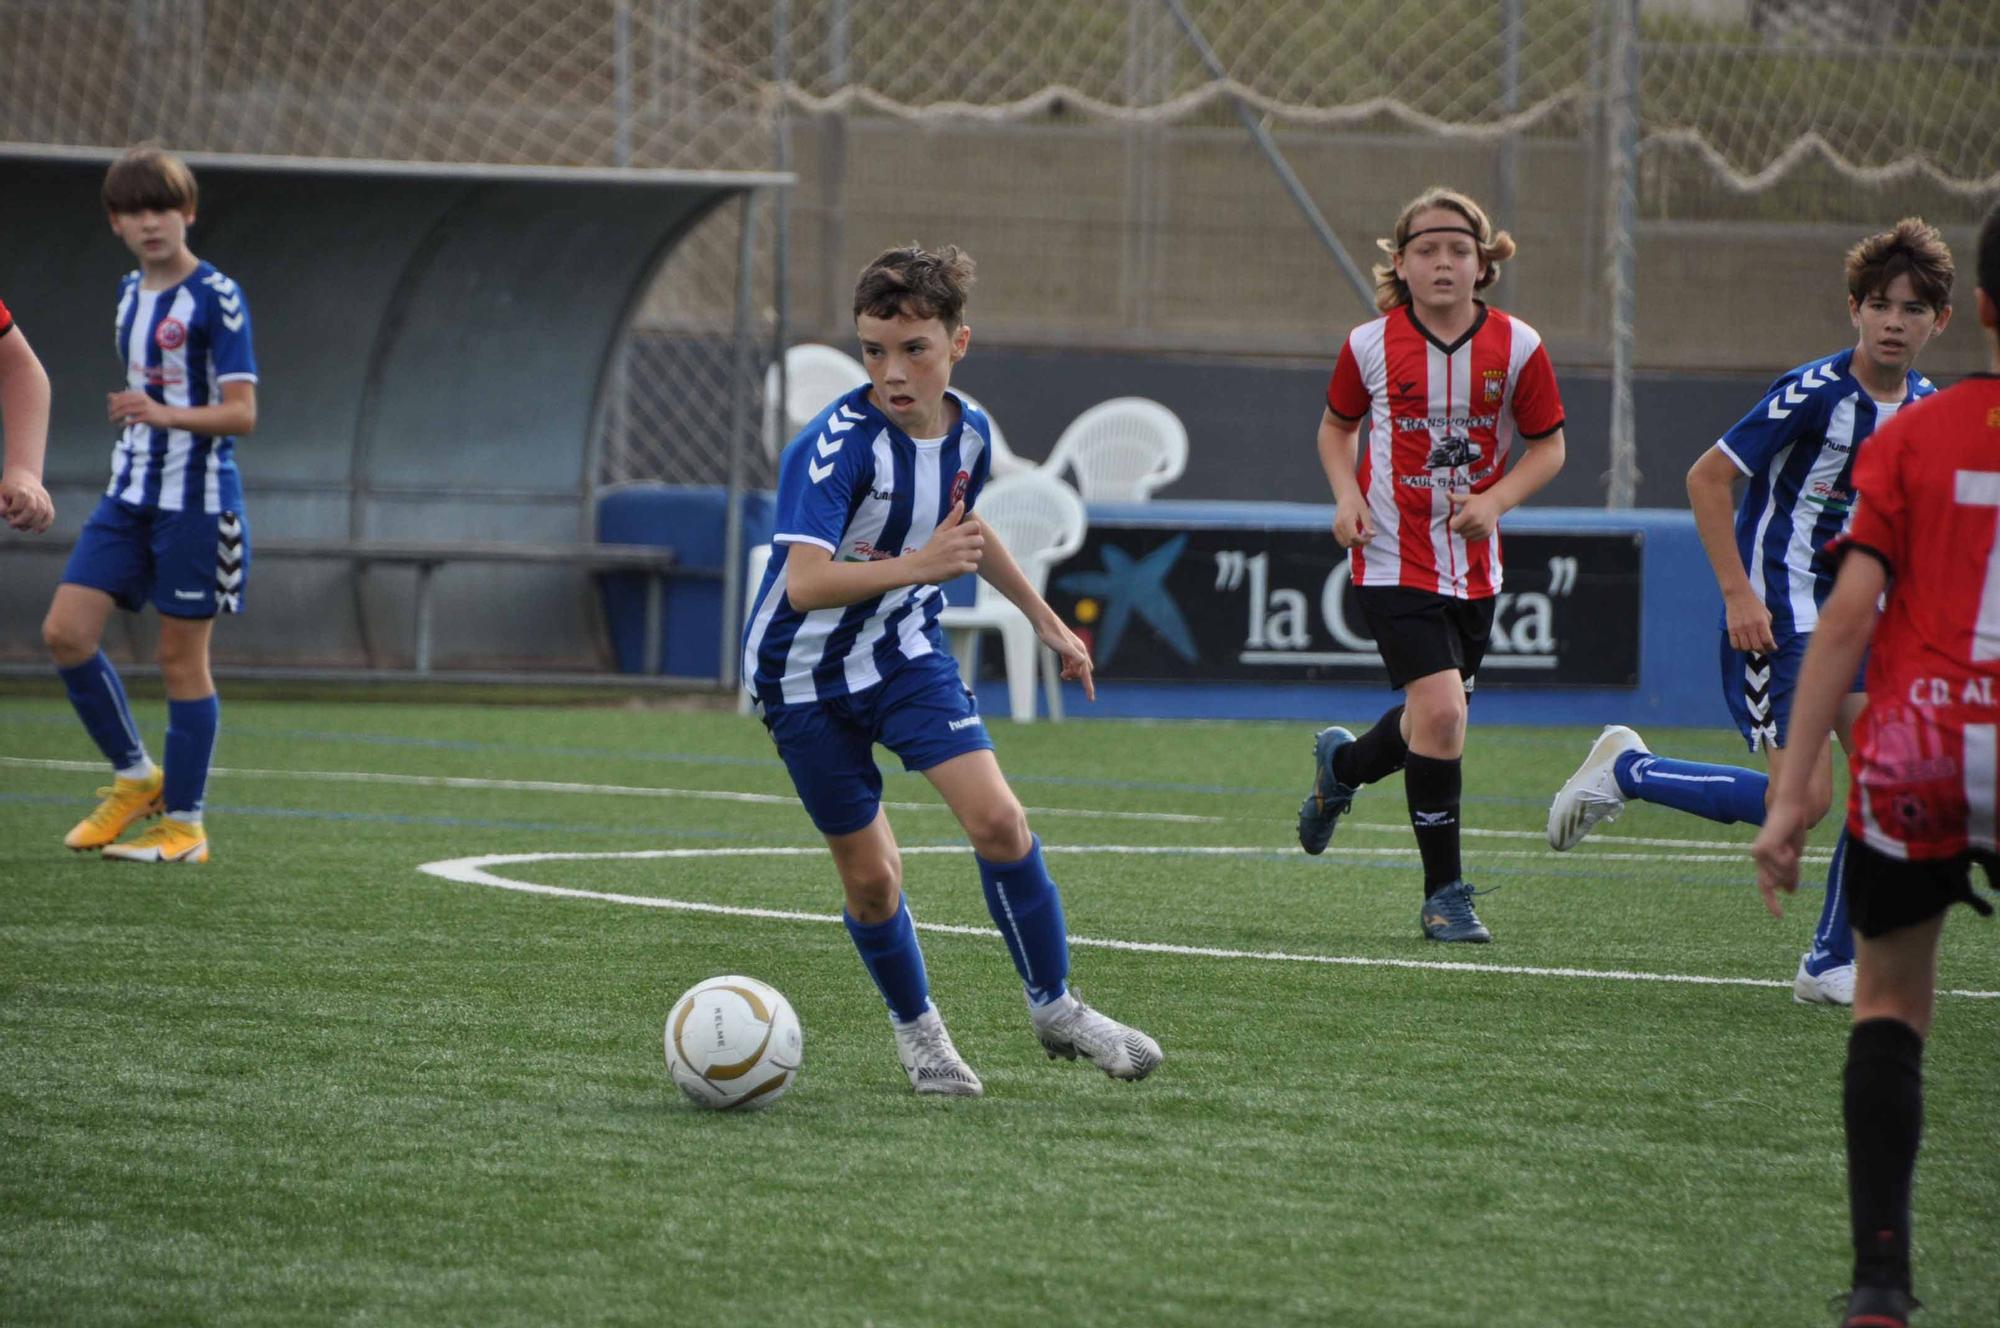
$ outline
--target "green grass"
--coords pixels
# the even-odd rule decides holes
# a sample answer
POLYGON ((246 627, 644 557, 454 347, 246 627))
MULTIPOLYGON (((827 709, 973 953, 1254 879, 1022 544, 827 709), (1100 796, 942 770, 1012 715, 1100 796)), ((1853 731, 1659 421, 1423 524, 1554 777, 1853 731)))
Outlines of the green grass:
MULTIPOLYGON (((61 702, 14 695, 0 709, 0 1019, 0 1323, 600 1323, 987 1324, 1812 1325, 1845 1278, 1845 1195, 1838 1088, 1846 1021, 1773 989, 1136 953, 1077 944, 1073 973, 1091 1001, 1157 1035, 1168 1063, 1140 1086, 1041 1056, 998 938, 932 934, 925 943, 936 999, 988 1090, 979 1102, 917 1101, 898 1071, 881 1007, 834 918, 839 889, 823 856, 542 861, 500 869, 514 879, 579 889, 811 911, 827 922, 769 921, 510 892, 440 880, 418 864, 479 854, 816 845, 795 804, 218 775, 209 790, 214 861, 188 870, 111 865, 58 847, 101 775, 47 766, 93 755, 61 702), (701 977, 736 970, 766 978, 792 998, 806 1030, 806 1071, 787 1099, 759 1117, 707 1115, 682 1102, 660 1063, 660 1026, 675 994, 701 977)), ((1788 979, 1818 910, 1815 890, 1770 921, 1729 849, 1748 837, 1643 806, 1566 858, 1522 838, 1470 838, 1467 856, 1496 945, 1442 956, 1417 938, 1415 870, 1396 781, 1365 794, 1325 860, 1287 848, 1310 735, 1302 726, 1084 724, 999 730, 1002 761, 1047 842, 1075 936, 1309 955, 1788 979), (1068 852, 1087 844, 1242 848, 1211 856, 1068 852), (1079 810, 1198 814, 1194 823, 1061 815, 1079 810), (1616 844, 1632 835, 1715 841, 1712 851, 1616 844)), ((787 778, 753 721, 683 709, 346 704, 229 702, 219 763, 229 771, 346 771, 786 795, 787 778)), ((1919 1287, 1936 1325, 1989 1324, 2000 1289, 2000 1162, 1992 1149, 2000 1000, 1944 998, 1926 1063, 1928 1128, 1917 1194, 1919 1287)), ((1471 827, 1533 832, 1589 731, 1475 728, 1466 776, 1471 827)), ((925 923, 988 924, 968 856, 910 855, 906 886, 925 923)), ((1961 912, 1946 930, 1944 986, 2000 989, 2000 928, 1961 912)), ((957 842, 941 810, 892 812, 906 847, 957 842)), ((1733 735, 1654 734, 1688 756, 1737 760, 1733 735)), ((936 804, 920 778, 890 774, 889 799, 936 804)), ((157 753, 163 707, 139 706, 157 753)))

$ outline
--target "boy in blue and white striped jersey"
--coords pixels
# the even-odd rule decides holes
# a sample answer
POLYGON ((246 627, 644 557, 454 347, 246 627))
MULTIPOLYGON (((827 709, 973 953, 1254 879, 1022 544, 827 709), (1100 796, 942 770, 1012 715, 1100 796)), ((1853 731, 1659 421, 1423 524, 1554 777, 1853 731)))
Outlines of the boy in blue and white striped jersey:
POLYGON ((216 614, 240 612, 249 565, 249 538, 232 444, 255 428, 257 372, 247 303, 234 282, 190 251, 185 237, 196 216, 197 186, 185 163, 155 147, 128 151, 108 172, 102 192, 111 228, 141 262, 121 283, 115 323, 116 349, 125 367, 126 388, 108 396, 107 415, 118 431, 111 483, 78 538, 42 629, 78 716, 116 773, 99 806, 65 837, 67 847, 133 862, 203 862, 209 856, 201 809, 220 716, 209 665, 209 647, 216 614), (137 730, 116 671, 98 647, 113 607, 136 611, 150 600, 160 615, 159 660, 170 710, 162 769, 153 763, 137 730), (131 824, 164 811, 164 819, 129 842, 116 842, 131 824))
MULTIPOLYGON (((1726 603, 1720 645, 1724 699, 1752 752, 1764 750, 1772 773, 1655 757, 1629 727, 1609 726, 1553 803, 1547 828, 1551 847, 1565 851, 1633 799, 1669 806, 1721 823, 1763 824, 1769 784, 1791 758, 1811 761, 1815 823, 1832 800, 1829 749, 1792 756, 1786 730, 1799 669, 1833 577, 1816 555, 1847 525, 1853 502, 1852 475, 1858 448, 1903 406, 1936 390, 1912 365, 1923 348, 1949 322, 1954 263, 1940 232, 1913 217, 1855 244, 1846 257, 1849 314, 1858 335, 1855 347, 1789 370, 1689 471, 1687 485, 1697 527, 1726 603), (1734 485, 1747 477, 1747 493, 1731 519, 1734 485)), ((1848 838, 1843 828, 1832 857, 1820 923, 1794 975, 1794 997, 1802 1003, 1852 1005, 1855 949, 1844 884, 1848 838)), ((1836 726, 1844 750, 1851 750, 1852 726, 1865 701, 1858 674, 1836 726)))
POLYGON ((889 1008, 900 1060, 917 1093, 978 1097, 983 1086, 954 1046, 930 997, 927 973, 901 886, 901 857, 880 800, 883 783, 871 749, 879 741, 935 785, 971 840, 988 906, 1022 980, 1036 1034, 1051 1057, 1085 1057, 1115 1079, 1142 1079, 1163 1059, 1156 1041, 1087 1007, 1067 989, 1068 947, 1060 896, 938 627, 943 582, 975 570, 1024 612, 1069 677, 1095 697, 1089 652, 1048 606, 974 509, 990 471, 990 424, 949 387, 950 371, 969 349, 970 329, 962 317, 974 264, 954 246, 931 252, 911 245, 882 253, 861 273, 853 308, 869 383, 832 402, 786 449, 780 460, 773 555, 752 603, 744 634, 742 671, 809 815, 829 845, 843 885, 849 934, 889 1008))

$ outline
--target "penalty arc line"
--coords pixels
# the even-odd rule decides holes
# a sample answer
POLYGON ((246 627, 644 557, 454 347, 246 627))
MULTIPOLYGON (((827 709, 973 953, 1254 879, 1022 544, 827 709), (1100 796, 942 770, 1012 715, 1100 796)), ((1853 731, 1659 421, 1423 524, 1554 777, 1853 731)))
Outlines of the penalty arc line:
MULTIPOLYGON (((420 864, 417 870, 443 880, 524 893, 684 912, 779 921, 838 923, 840 915, 701 902, 554 886, 498 875, 487 868, 550 861, 581 861, 823 856, 825 849, 817 847, 743 847, 592 852, 553 852, 482 855, 420 864)), ((1070 946, 1195 958, 1341 966, 1703 986, 1790 989, 1791 981, 1739 977, 1441 961, 1250 950, 1070 935, 1070 946)), ((996 929, 952 924, 916 922, 919 930, 951 935, 998 938, 996 929)), ((1124 854, 1163 850, 1136 846, 1103 845, 1050 848, 1047 852, 1124 854)), ((964 854, 965 849, 948 846, 907 846, 902 854, 964 854)), ((2000 991, 1942 990, 1939 995, 1979 999, 2000 999, 2000 991)))

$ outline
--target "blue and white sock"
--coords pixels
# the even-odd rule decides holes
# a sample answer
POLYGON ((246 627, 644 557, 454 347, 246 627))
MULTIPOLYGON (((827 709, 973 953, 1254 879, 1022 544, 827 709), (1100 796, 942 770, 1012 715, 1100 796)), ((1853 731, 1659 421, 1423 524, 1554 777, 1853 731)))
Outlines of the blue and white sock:
POLYGON ((72 705, 92 739, 121 778, 146 778, 154 769, 129 708, 129 704, 117 672, 101 650, 83 664, 59 670, 72 705))
POLYGON ((1854 964, 1855 944, 1849 921, 1845 877, 1848 858, 1849 836, 1844 824, 1835 845, 1826 880, 1825 897, 1820 918, 1806 962, 1807 971, 1815 976, 1831 968, 1854 964))
POLYGON ((219 698, 214 694, 198 700, 168 700, 169 719, 165 742, 165 775, 163 793, 165 811, 168 818, 193 824, 201 823, 206 780, 208 776, 219 725, 219 698))
POLYGON ((1627 799, 1671 807, 1723 824, 1739 822, 1762 826, 1766 815, 1765 796, 1769 776, 1748 768, 1675 760, 1640 751, 1627 751, 1618 757, 1613 770, 1620 791, 1627 799))
POLYGON ((922 1015, 930 1006, 927 973, 905 898, 899 898, 897 913, 880 924, 863 924, 843 911, 843 917, 851 939, 894 1018, 906 1024, 922 1015))
POLYGON ((1068 956, 1066 928, 1059 892, 1047 872, 1039 837, 1033 837, 1030 852, 1016 863, 993 863, 975 854, 989 911, 1002 935, 1027 992, 1031 1006, 1042 1007, 1060 999, 1067 993, 1068 956))

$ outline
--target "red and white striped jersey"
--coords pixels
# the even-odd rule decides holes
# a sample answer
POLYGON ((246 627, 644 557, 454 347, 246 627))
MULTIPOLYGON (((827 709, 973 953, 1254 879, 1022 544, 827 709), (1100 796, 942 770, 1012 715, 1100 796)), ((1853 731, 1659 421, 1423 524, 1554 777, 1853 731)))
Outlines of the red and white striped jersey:
POLYGON ((2000 497, 2000 376, 1979 375, 1906 407, 1867 440, 1854 465, 1855 508, 1847 531, 1832 547, 1871 553, 1889 569, 1890 584, 1872 642, 1866 676, 1868 706, 1858 723, 1848 813, 1848 830, 1888 857, 1925 860, 1951 857, 1970 848, 1995 851, 2000 807, 2000 497))
POLYGON ((1449 345, 1436 340, 1406 304, 1352 331, 1341 351, 1326 394, 1329 409, 1348 420, 1369 420, 1368 441, 1357 462, 1357 479, 1369 506, 1376 535, 1351 551, 1352 580, 1356 586, 1407 586, 1462 599, 1491 598, 1502 586, 1499 532, 1469 544, 1449 529, 1449 492, 1482 492, 1500 480, 1517 437, 1531 441, 1554 434, 1565 421, 1555 377, 1539 334, 1525 322, 1482 304, 1470 330, 1449 345))

